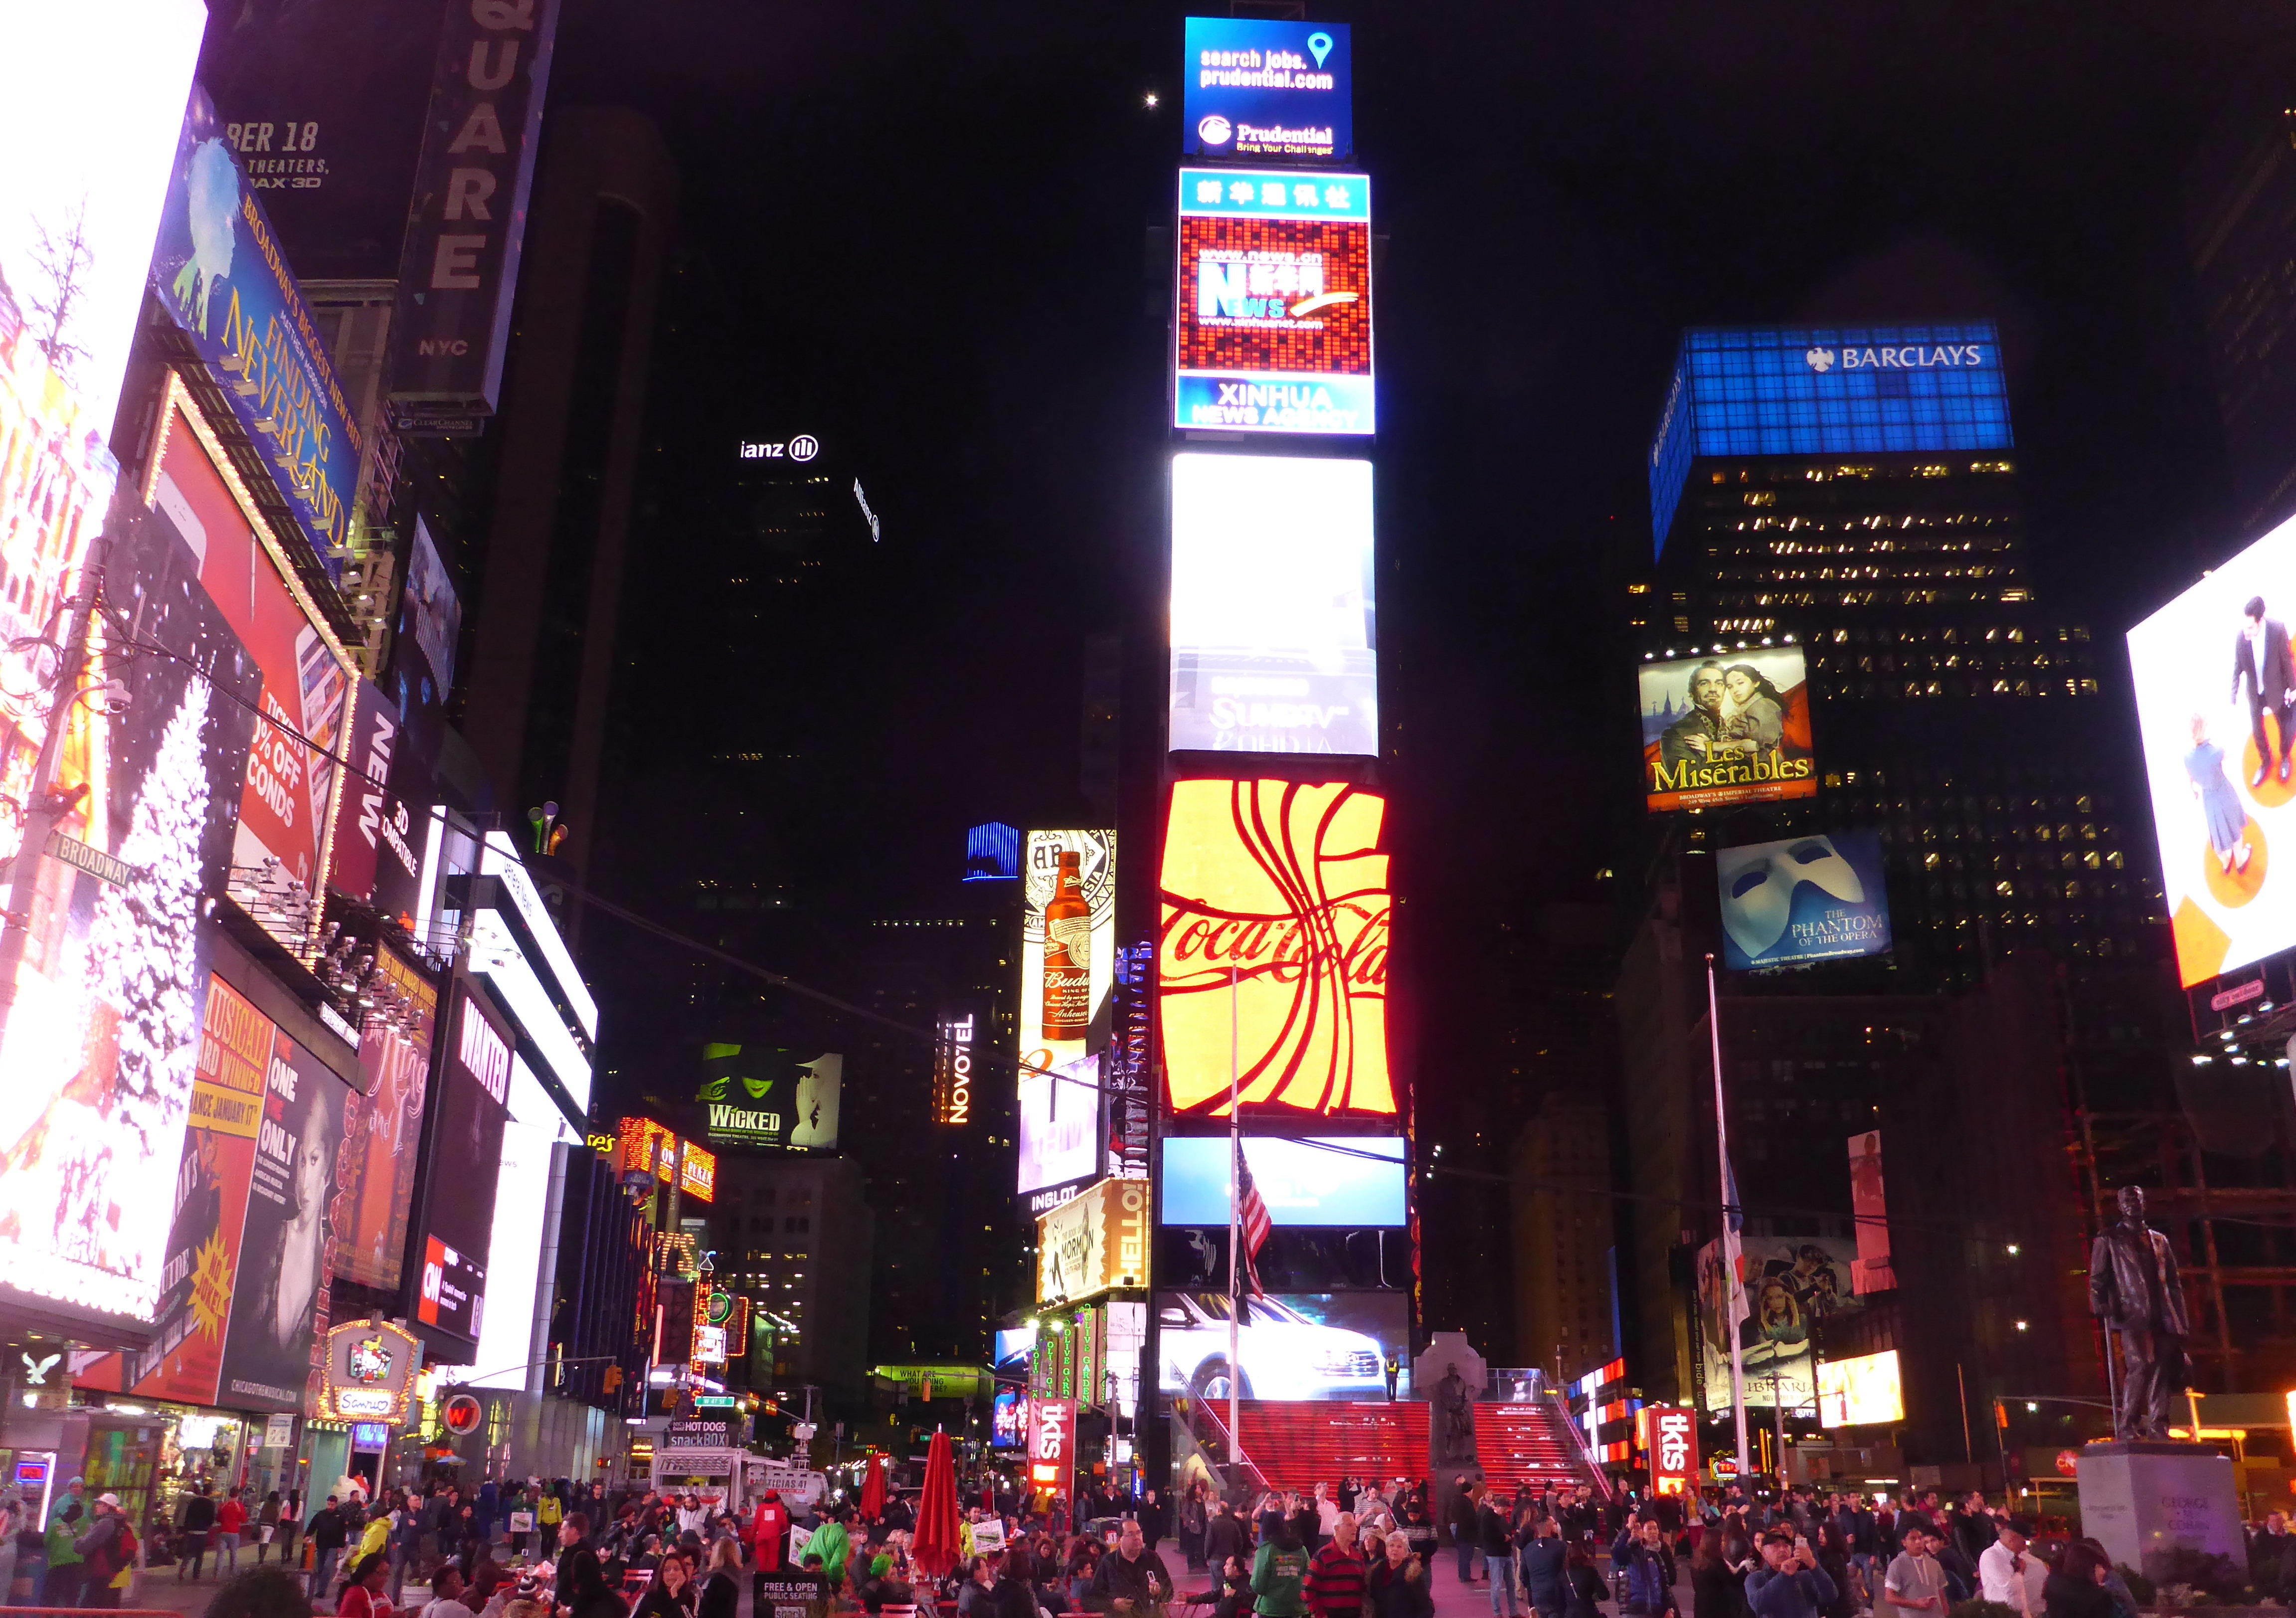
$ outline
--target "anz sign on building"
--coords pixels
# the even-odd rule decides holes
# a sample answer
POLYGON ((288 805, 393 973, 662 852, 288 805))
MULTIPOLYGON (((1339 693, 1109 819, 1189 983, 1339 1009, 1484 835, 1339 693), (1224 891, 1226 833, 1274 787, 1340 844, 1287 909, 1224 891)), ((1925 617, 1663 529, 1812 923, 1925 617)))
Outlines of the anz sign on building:
POLYGON ((1654 543, 1660 551, 1693 459, 1698 457, 2004 449, 2013 445, 2006 386, 1997 331, 1989 321, 1951 324, 1821 327, 1695 328, 1686 332, 1652 449, 1649 471, 1654 543))

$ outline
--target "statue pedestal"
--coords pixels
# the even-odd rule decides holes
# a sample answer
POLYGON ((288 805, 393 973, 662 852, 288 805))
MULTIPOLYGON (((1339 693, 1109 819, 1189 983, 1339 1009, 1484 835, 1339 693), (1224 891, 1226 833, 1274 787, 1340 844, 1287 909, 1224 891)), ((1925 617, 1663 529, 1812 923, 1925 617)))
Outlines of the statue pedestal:
POLYGON ((2077 1477, 2083 1533, 2099 1541, 2116 1564, 2134 1567, 2152 1580, 2161 1579, 2169 1553, 2183 1548, 2243 1559, 2244 1539, 2233 1462, 2209 1445, 2157 1441, 2116 1441, 2087 1444, 2078 1455, 2077 1477))

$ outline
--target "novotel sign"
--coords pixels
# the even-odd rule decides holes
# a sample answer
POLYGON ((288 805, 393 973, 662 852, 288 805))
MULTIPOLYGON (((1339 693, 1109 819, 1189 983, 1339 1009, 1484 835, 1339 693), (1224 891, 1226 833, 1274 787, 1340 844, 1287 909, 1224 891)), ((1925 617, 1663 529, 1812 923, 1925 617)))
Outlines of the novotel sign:
POLYGON ((934 1096, 934 1121, 942 1125, 961 1126, 969 1124, 976 1019, 969 1013, 960 1018, 945 1019, 939 1024, 939 1035, 934 1096))

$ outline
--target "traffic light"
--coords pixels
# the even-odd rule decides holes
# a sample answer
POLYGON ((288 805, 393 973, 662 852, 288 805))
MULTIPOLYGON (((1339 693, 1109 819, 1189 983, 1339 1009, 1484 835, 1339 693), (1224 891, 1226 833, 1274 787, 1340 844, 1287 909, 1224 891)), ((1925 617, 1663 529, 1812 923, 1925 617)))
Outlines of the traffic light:
POLYGON ((623 1368, 618 1364, 610 1364, 604 1370, 602 1381, 603 1390, 607 1394, 618 1393, 622 1386, 624 1379, 623 1368))

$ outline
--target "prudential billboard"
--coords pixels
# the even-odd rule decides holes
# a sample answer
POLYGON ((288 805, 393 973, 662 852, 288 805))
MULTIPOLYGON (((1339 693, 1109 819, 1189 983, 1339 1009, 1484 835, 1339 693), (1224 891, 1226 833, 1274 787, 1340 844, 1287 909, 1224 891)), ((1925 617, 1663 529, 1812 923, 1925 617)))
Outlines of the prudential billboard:
POLYGON ((1251 18, 1190 17, 1185 22, 1183 151, 1192 156, 1325 162, 1347 160, 1352 153, 1350 30, 1347 25, 1251 18))

